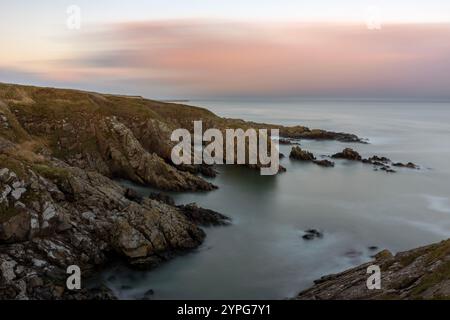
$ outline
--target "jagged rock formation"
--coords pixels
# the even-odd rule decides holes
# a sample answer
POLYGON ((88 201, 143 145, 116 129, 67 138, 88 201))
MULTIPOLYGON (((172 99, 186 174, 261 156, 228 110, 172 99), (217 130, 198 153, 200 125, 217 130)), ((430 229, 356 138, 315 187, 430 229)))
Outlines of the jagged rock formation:
MULTIPOLYGON (((0 293, 3 288, 8 288, 9 298, 61 298, 66 294, 63 282, 53 280, 64 277, 66 268, 73 264, 79 265, 86 273, 103 264, 112 256, 118 257, 137 267, 152 267, 179 251, 195 248, 201 243, 206 234, 179 209, 165 203, 145 198, 139 203, 127 199, 126 190, 108 178, 97 173, 69 166, 59 161, 38 164, 18 161, 11 156, 9 168, 4 167, 0 169, 0 293)), ((10 150, 11 154, 17 150, 10 150)))
POLYGON ((332 156, 332 158, 339 159, 345 159, 355 161, 361 161, 362 159, 361 155, 357 152, 350 148, 346 148, 341 152, 337 153, 332 156))
POLYGON ((397 172, 390 166, 396 167, 412 169, 420 169, 419 166, 411 162, 405 163, 407 164, 401 163, 393 163, 389 158, 377 156, 375 155, 367 159, 363 159, 361 155, 356 151, 350 148, 346 148, 341 152, 337 153, 331 156, 332 158, 337 159, 344 159, 352 161, 356 161, 361 162, 365 164, 369 164, 373 165, 375 171, 379 170, 384 171, 388 173, 393 173, 397 172))
POLYGON ((308 162, 312 162, 320 166, 325 167, 334 167, 335 163, 326 159, 318 160, 317 160, 313 153, 309 152, 310 151, 303 150, 299 147, 298 146, 294 146, 291 150, 290 154, 290 158, 296 160, 304 161, 308 162))
POLYGON ((450 299, 450 239, 439 243, 400 253, 394 256, 387 250, 378 253, 373 261, 335 275, 326 276, 316 281, 313 287, 300 293, 296 298, 301 300, 348 299, 450 299), (381 270, 381 290, 369 290, 366 284, 368 277, 367 268, 374 264, 379 266, 381 270))
POLYGON ((313 161, 316 159, 314 155, 311 152, 304 150, 297 146, 296 146, 291 149, 290 158, 303 161, 313 161))

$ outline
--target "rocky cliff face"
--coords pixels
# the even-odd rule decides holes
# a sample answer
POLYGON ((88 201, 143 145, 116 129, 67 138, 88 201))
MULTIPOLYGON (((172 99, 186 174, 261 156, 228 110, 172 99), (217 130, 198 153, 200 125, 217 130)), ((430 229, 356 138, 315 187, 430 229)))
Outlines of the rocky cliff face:
POLYGON ((296 299, 304 300, 354 299, 450 299, 450 239, 440 243, 400 253, 394 256, 389 251, 383 251, 376 255, 373 261, 338 274, 326 276, 316 281, 313 287, 300 293, 296 299), (381 270, 381 290, 368 290, 366 283, 369 276, 366 269, 372 265, 378 265, 381 270))
POLYGON ((112 257, 124 259, 132 265, 138 267, 152 267, 169 258, 174 253, 199 246, 204 237, 204 232, 186 217, 177 207, 146 198, 139 203, 127 199, 125 190, 114 182, 96 172, 83 170, 56 160, 44 163, 31 163, 23 160, 19 161, 13 155, 17 150, 13 149, 3 151, 9 153, 9 166, 0 168, 0 298, 61 298, 72 293, 64 291, 64 283, 66 268, 72 264, 79 265, 86 275, 112 257))

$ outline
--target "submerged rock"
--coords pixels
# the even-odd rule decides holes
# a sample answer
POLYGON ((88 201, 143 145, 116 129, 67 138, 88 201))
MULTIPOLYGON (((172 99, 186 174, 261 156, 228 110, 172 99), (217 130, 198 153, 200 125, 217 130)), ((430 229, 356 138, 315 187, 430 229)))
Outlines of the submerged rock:
POLYGON ((397 167, 413 169, 419 169, 419 166, 411 162, 407 162, 409 163, 404 164, 406 163, 396 163, 392 165, 396 167, 397 167))
POLYGON ((318 230, 314 229, 309 229, 307 230, 306 230, 304 235, 301 237, 305 240, 313 240, 319 238, 323 238, 323 233, 318 230))
POLYGON ((316 164, 320 166, 327 167, 334 167, 335 165, 335 163, 331 161, 325 159, 323 160, 318 160, 312 161, 316 164))

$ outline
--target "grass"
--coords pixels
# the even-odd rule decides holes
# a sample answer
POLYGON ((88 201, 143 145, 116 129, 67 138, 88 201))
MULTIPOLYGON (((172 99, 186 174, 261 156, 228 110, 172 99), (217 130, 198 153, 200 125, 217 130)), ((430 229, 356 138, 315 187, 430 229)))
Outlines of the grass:
POLYGON ((65 169, 56 167, 51 167, 42 164, 32 165, 33 170, 35 171, 42 176, 50 180, 55 181, 62 181, 67 179, 70 177, 70 173, 65 169))
MULTIPOLYGON (((430 288, 442 282, 450 279, 450 261, 446 261, 440 266, 431 273, 424 276, 420 280, 419 284, 412 290, 412 297, 416 297, 423 293, 430 288)), ((445 298, 450 298, 449 296, 445 298)), ((445 297, 440 297, 443 298, 445 297)))

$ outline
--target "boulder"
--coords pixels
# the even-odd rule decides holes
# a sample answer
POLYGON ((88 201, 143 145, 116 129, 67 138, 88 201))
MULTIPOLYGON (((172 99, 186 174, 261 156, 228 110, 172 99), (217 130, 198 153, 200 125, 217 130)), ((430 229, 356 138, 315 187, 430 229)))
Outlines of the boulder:
POLYGON ((345 159, 353 161, 361 161, 362 159, 361 155, 357 152, 354 150, 350 148, 346 148, 341 152, 337 153, 333 155, 332 154, 332 158, 339 159, 345 159))
POLYGON ((291 151, 290 156, 291 160, 292 159, 303 161, 313 161, 316 159, 313 153, 303 150, 299 147, 298 146, 294 146, 291 151))

